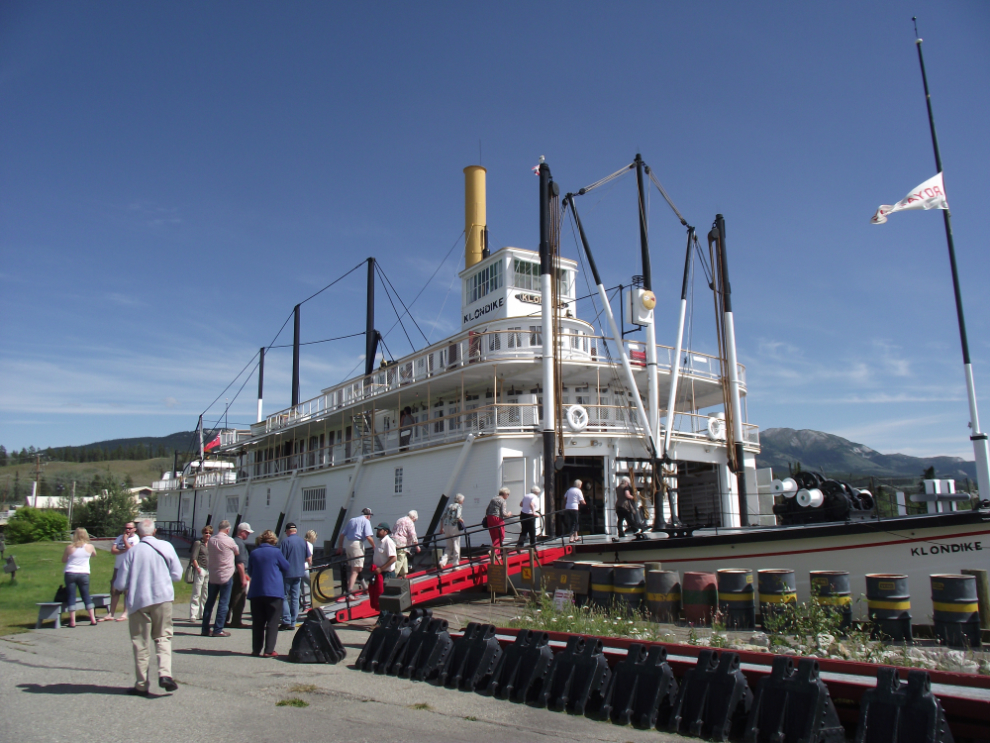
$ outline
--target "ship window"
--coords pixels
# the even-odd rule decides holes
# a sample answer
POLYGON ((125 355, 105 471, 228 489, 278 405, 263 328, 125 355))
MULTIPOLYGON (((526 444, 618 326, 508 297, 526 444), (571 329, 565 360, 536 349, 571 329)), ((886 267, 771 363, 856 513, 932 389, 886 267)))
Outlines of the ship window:
POLYGON ((226 509, 228 513, 238 513, 239 505, 239 496, 228 496, 226 499, 226 509))
POLYGON ((502 287, 503 283, 502 264, 499 260, 482 269, 469 278, 466 284, 467 292, 467 304, 472 304, 490 293, 502 287))
POLYGON ((266 506, 270 506, 271 500, 271 489, 267 487, 266 502, 266 506))
POLYGON ((489 342, 489 351, 495 351, 500 350, 501 342, 501 338, 499 332, 491 332, 488 334, 489 342))
POLYGON ((541 326, 533 325, 529 326, 530 334, 530 347, 537 347, 542 346, 542 330, 541 326))
MULTIPOLYGON (((521 334, 517 332, 510 332, 508 335, 508 347, 513 348, 522 347, 521 334)), ((514 328, 509 328, 509 331, 520 331, 522 327, 516 327, 514 328)))
POLYGON ((394 473, 394 494, 401 494, 403 485, 403 467, 396 467, 394 473))
POLYGON ((530 291, 539 291, 541 287, 540 282, 540 264, 518 259, 514 259, 513 264, 513 286, 517 288, 524 289, 530 291))
POLYGON ((302 512, 321 512, 326 510, 326 486, 315 488, 307 488, 303 489, 302 512))

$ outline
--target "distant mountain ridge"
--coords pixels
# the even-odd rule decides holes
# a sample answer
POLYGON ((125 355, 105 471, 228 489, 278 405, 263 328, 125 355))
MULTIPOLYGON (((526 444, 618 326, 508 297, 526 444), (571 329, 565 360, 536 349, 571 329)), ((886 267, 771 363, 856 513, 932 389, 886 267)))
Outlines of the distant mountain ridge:
POLYGON ((937 478, 976 480, 975 462, 956 457, 941 456, 933 457, 916 457, 900 454, 882 454, 865 445, 853 442, 835 435, 808 429, 771 428, 760 432, 761 454, 757 456, 757 467, 771 467, 777 472, 786 473, 789 466, 799 461, 803 470, 824 471, 829 474, 866 475, 894 477, 920 477, 928 467, 934 467, 937 478))

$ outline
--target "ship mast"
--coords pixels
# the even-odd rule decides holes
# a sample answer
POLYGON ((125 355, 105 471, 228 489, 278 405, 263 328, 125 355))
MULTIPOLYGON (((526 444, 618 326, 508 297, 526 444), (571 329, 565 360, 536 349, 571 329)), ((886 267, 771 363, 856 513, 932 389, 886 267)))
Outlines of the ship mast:
MULTIPOLYGON (((961 295, 951 222, 951 215, 948 209, 942 210, 947 242, 964 366, 964 371, 971 419, 970 423, 971 433, 970 438, 973 443, 979 493, 983 499, 990 497, 990 447, 988 447, 988 436, 980 430, 977 402, 961 295)), ((916 18, 913 17, 917 51, 920 65, 936 165, 937 173, 943 173, 943 169, 933 115, 932 104, 922 52, 922 39, 918 36, 916 18)))
MULTIPOLYGON (((541 281, 543 372, 542 386, 543 390, 542 418, 543 428, 544 501, 548 513, 556 511, 555 494, 555 399, 554 361, 552 283, 554 281, 550 241, 550 209, 551 191, 560 189, 552 180, 549 167, 541 156, 538 170, 539 180, 539 219, 540 241, 539 246, 541 281)), ((548 536, 554 536, 554 519, 548 517, 546 524, 548 536)))

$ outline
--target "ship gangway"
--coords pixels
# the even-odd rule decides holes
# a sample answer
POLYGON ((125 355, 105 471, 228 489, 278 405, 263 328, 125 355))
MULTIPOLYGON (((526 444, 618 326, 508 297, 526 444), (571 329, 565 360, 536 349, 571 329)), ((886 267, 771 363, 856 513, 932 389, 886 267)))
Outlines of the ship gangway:
MULTIPOLYGON (((522 575, 524 582, 529 583, 526 573, 534 568, 548 565, 573 554, 573 547, 563 538, 537 540, 537 544, 528 548, 506 547, 496 555, 492 550, 472 550, 470 538, 472 534, 487 533, 487 529, 477 526, 465 530, 461 535, 466 541, 465 554, 457 565, 440 566, 437 561, 439 550, 447 538, 441 535, 425 540, 417 569, 412 572, 414 554, 410 556, 411 571, 407 576, 411 608, 465 591, 478 589, 487 585, 493 558, 501 576, 504 568, 505 582, 510 582, 512 577, 522 575), (421 567, 423 559, 430 563, 426 568, 421 567)), ((311 582, 313 606, 323 604, 322 608, 327 615, 340 623, 375 616, 380 612, 372 607, 366 589, 334 597, 334 570, 346 570, 347 557, 335 557, 319 565, 313 565, 311 582)), ((518 517, 506 520, 507 526, 518 522, 518 517)), ((366 550, 366 560, 371 551, 366 550)))

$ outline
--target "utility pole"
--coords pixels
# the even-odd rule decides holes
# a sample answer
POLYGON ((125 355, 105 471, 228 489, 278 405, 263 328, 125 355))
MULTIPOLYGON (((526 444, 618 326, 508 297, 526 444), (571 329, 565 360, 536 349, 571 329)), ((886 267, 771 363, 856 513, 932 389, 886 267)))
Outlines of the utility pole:
POLYGON ((74 498, 76 489, 76 482, 74 479, 72 482, 72 487, 70 495, 70 501, 68 511, 68 517, 70 528, 71 530, 72 519, 72 515, 74 502, 74 498))
POLYGON ((36 457, 36 475, 34 493, 34 501, 33 506, 37 508, 37 500, 40 493, 40 476, 41 470, 40 453, 36 457))

